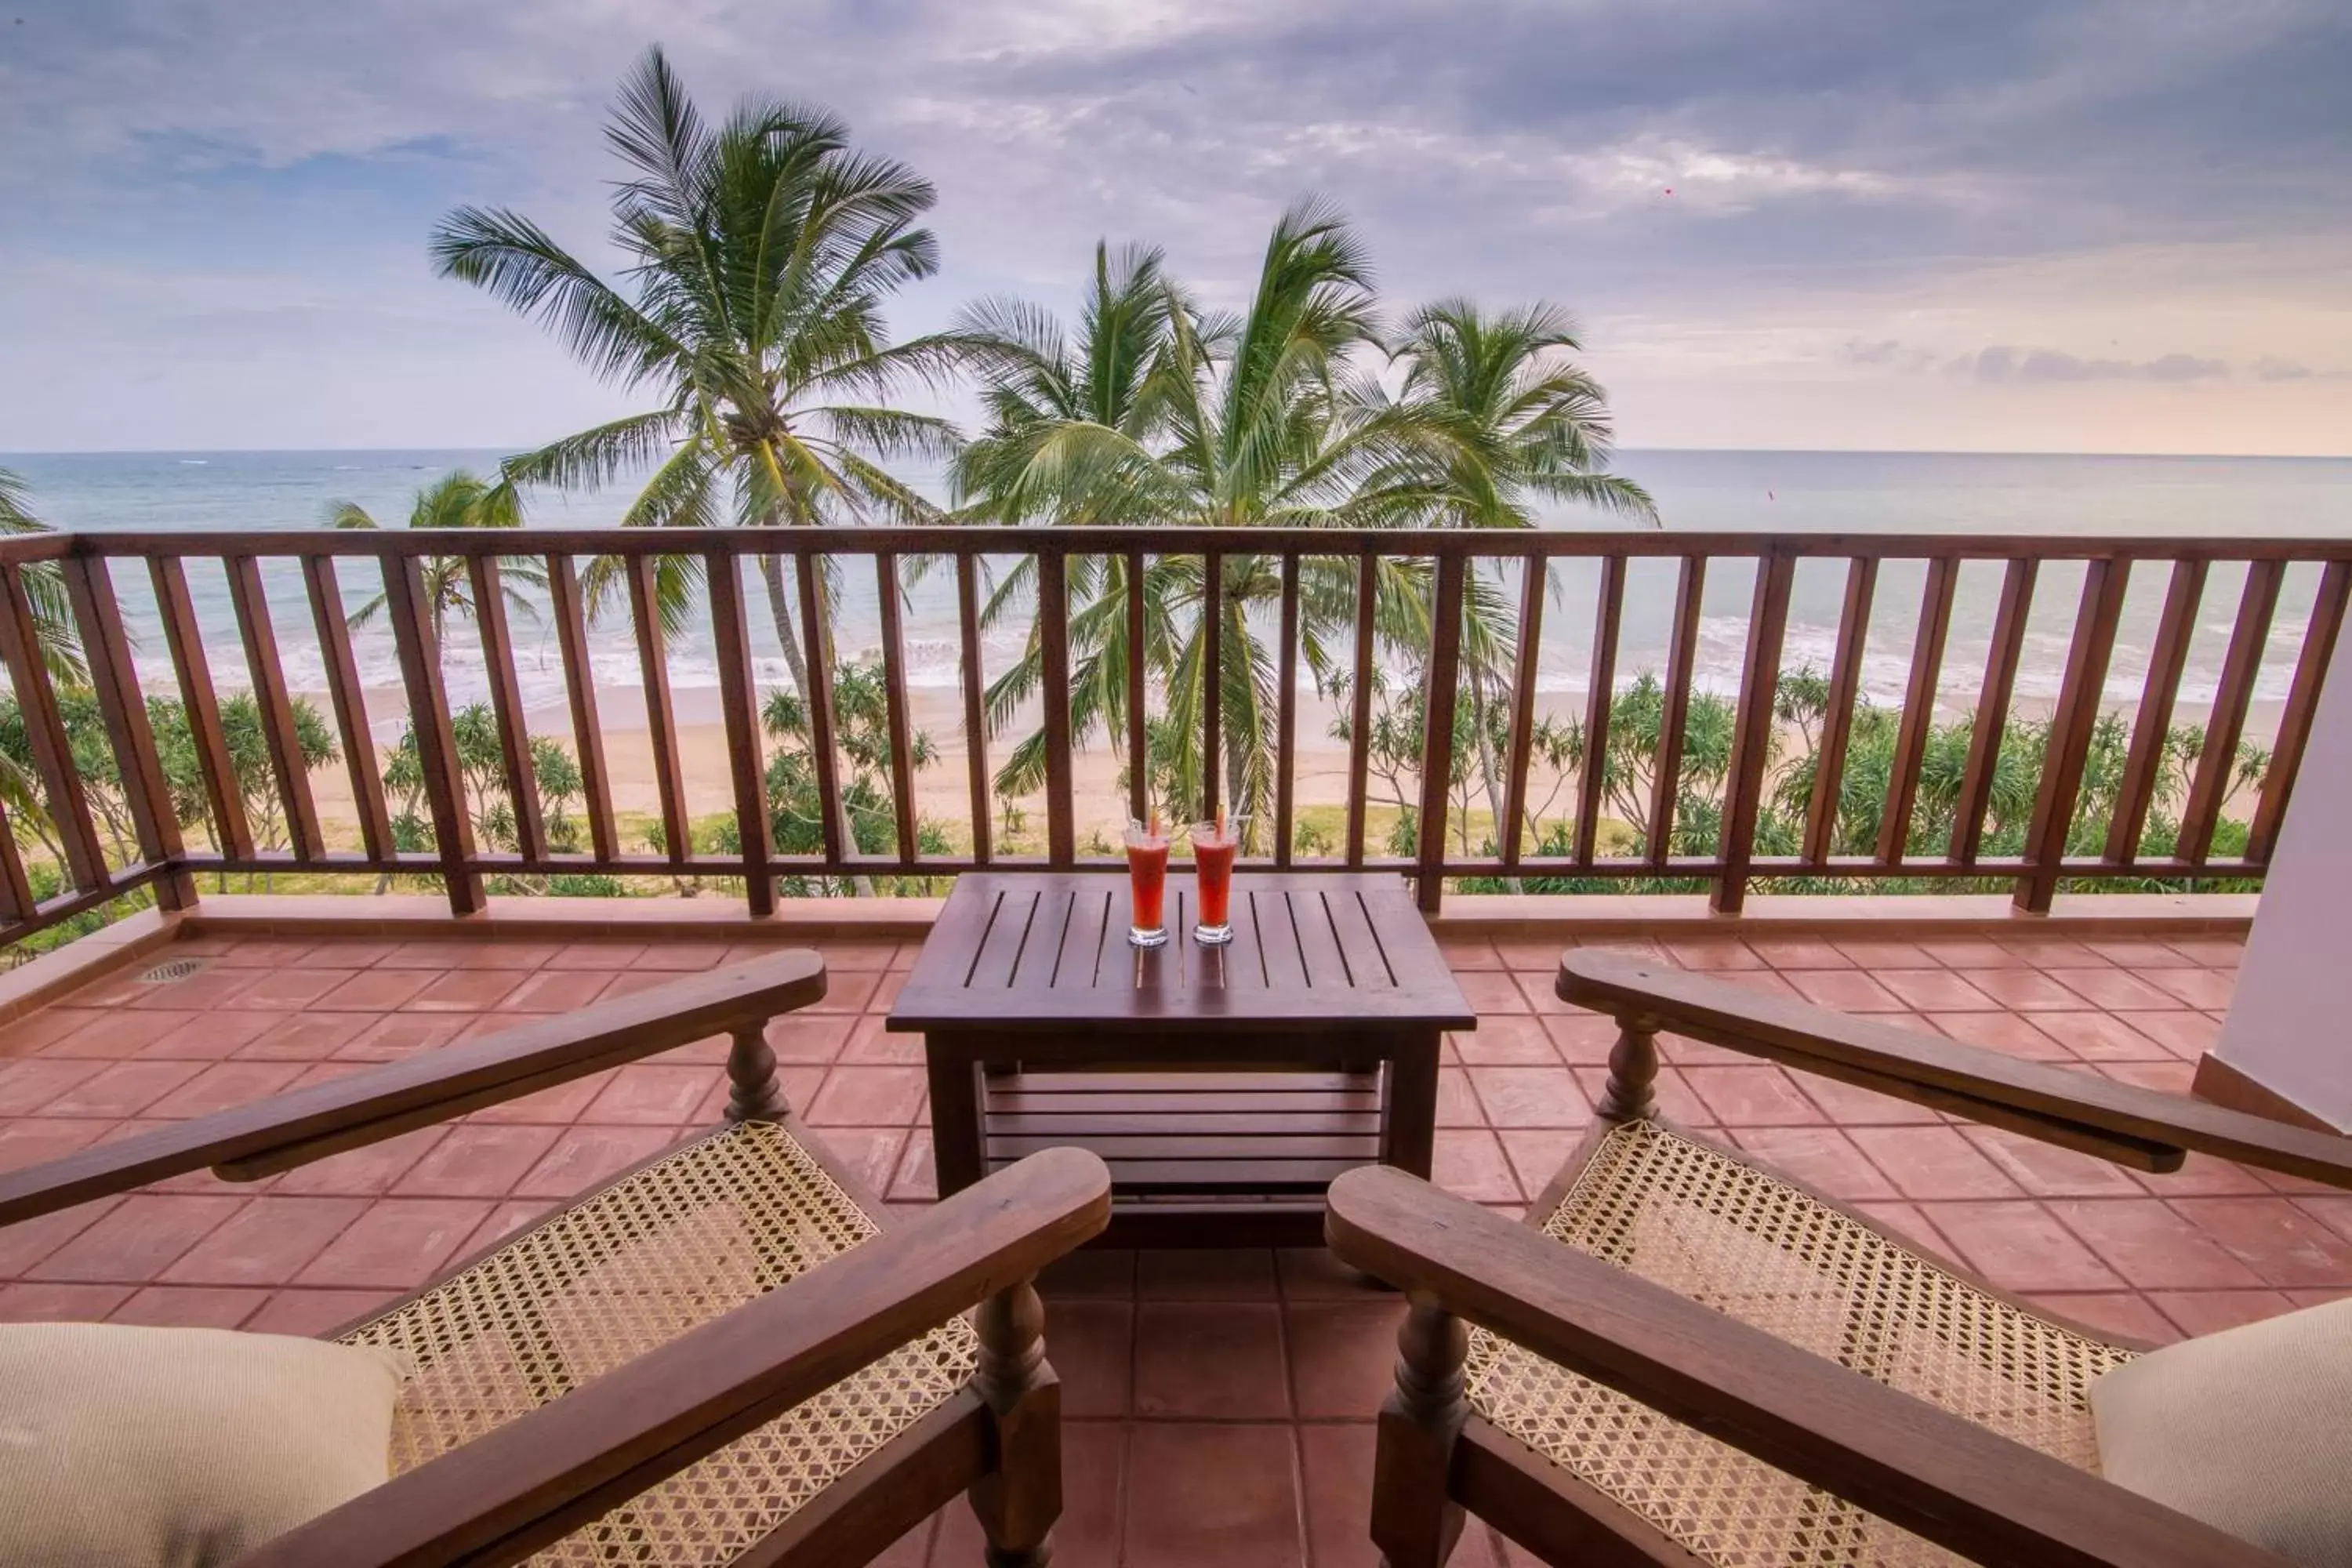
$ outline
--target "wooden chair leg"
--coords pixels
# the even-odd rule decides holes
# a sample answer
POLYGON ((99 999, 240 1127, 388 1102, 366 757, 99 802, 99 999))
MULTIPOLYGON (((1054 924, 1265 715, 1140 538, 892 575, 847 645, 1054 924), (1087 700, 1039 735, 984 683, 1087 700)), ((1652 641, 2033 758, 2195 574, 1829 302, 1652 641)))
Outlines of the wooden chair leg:
POLYGON ((1428 1301, 1415 1301, 1400 1330, 1396 1387, 1383 1405, 1378 1421, 1370 1533, 1387 1568, 1442 1568, 1463 1529, 1463 1512, 1448 1495, 1454 1448, 1467 1415, 1464 1370, 1468 1338, 1462 1321, 1428 1301))
POLYGON ((1621 1033, 1608 1058, 1609 1073, 1596 1114, 1603 1120, 1620 1122, 1647 1119, 1656 1112, 1654 1084, 1660 1064, 1656 1042, 1657 1021, 1645 1017, 1621 1018, 1621 1033))
POLYGON ((790 1110, 778 1080, 775 1057, 765 1037, 765 1023, 755 1023, 733 1030, 727 1068, 731 1091, 725 1114, 729 1121, 781 1121, 790 1110))
POLYGON ((992 1471, 971 1489, 970 1499, 986 1538, 985 1560, 990 1568, 1043 1568, 1052 1558, 1051 1531, 1062 1510, 1061 1402, 1058 1377, 1045 1358, 1043 1305, 1032 1281, 1025 1280, 982 1302, 975 1316, 979 1352, 975 1386, 993 1415, 995 1442, 992 1471))

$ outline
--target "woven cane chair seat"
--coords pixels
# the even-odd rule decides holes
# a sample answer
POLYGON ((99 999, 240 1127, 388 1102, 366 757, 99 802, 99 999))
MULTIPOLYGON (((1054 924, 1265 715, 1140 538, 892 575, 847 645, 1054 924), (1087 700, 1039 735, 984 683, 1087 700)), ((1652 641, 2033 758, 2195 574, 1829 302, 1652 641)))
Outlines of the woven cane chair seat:
MULTIPOLYGON (((1975 1288, 1809 1194, 1723 1152, 1645 1121, 1623 1124, 1608 1134, 1542 1229, 1552 1237, 2081 1468, 2098 1468, 2087 1387, 2133 1352, 2082 1337, 1975 1288)), ((1956 1563, 1951 1554, 1754 1458, 1482 1330, 1472 1331, 1467 1370, 1469 1400, 1485 1417, 1710 1563, 1733 1568, 1956 1563)))
MULTIPOLYGON (((743 1303, 877 1234, 879 1228, 782 1126, 748 1122, 715 1132, 541 1224, 437 1288, 342 1336, 345 1342, 404 1350, 418 1363, 395 1414, 392 1452, 395 1474, 425 1463, 743 1303)), ((720 1564, 732 1561, 866 1458, 963 1388, 974 1370, 977 1341, 968 1321, 957 1317, 698 1462, 538 1554, 536 1563, 720 1564)))

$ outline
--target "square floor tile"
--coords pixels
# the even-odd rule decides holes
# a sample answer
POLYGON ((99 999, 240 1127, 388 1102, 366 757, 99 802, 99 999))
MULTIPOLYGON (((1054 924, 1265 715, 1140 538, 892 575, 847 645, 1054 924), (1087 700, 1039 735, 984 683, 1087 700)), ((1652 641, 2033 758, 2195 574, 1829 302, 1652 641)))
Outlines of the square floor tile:
MULTIPOLYGON (((1380 1568, 1381 1558, 1370 1535, 1376 1435, 1370 1425, 1349 1424, 1303 1426, 1299 1431, 1307 1531, 1315 1568, 1380 1568)), ((1459 1547, 1448 1564, 1465 1562, 1466 1555, 1459 1547)), ((1467 1521, 1466 1531, 1476 1531, 1479 1522, 1467 1521)))
POLYGON ((1124 1417, 1130 1414, 1135 1348, 1135 1307, 1123 1300, 1056 1300, 1046 1307, 1045 1353, 1061 1381, 1064 1415, 1068 1418, 1124 1417))
POLYGON ((1473 1067, 1465 1069, 1491 1127, 1576 1128, 1589 1123, 1592 1113, 1569 1068, 1555 1067, 1473 1067))
POLYGON ((1299 1501, 1294 1480, 1297 1464, 1293 1428, 1286 1426, 1242 1426, 1192 1423, 1152 1423, 1130 1429, 1123 1568, 1302 1568, 1299 1501))
POLYGON ((2206 1233, 2166 1204, 2153 1199, 2113 1200, 2051 1200, 2049 1209, 2133 1287, 2147 1290, 2252 1288, 2264 1281, 2206 1233))
POLYGON ((30 1279, 56 1281, 144 1285, 154 1279, 242 1207, 245 1200, 224 1197, 137 1193, 128 1196, 26 1271, 30 1279))
POLYGON ((1850 1128, 1849 1136, 1906 1198, 1920 1200, 1984 1199, 2021 1196, 2023 1191, 1954 1129, 1948 1127, 1850 1128))
POLYGON ((1267 1248, 1183 1248, 1145 1250, 1136 1254, 1135 1291, 1139 1300, 1168 1301, 1272 1301, 1277 1295, 1274 1254, 1267 1248))
POLYGON ((1303 1419, 1370 1420, 1378 1415, 1381 1403, 1393 1389, 1397 1352, 1396 1336, 1406 1309, 1401 1298, 1383 1301, 1324 1301, 1290 1303, 1284 1308, 1285 1341, 1288 1352, 1297 1414, 1303 1419))
POLYGON ((579 1125, 562 1131, 544 1157, 511 1190, 516 1197, 562 1198, 579 1194, 661 1153, 678 1141, 678 1130, 649 1127, 579 1125))
POLYGON ((1898 1190, 1840 1129, 1826 1126, 1746 1127, 1731 1134, 1740 1149, 1765 1170, 1787 1176, 1841 1203, 1895 1199, 1898 1190))
POLYGON ((424 1198, 390 1198, 375 1201, 291 1281, 304 1287, 369 1288, 404 1290, 418 1289, 437 1273, 491 1211, 488 1201, 424 1198))
POLYGON ((399 1196, 500 1198, 508 1194, 554 1144, 562 1130, 545 1125, 470 1123, 454 1127, 394 1180, 388 1190, 399 1196))
POLYGON ((439 974, 399 1005, 409 1011, 470 1013, 494 1008, 523 984, 527 972, 493 968, 466 968, 439 974))
POLYGON ((1144 1301, 1137 1309, 1134 1394, 1135 1412, 1148 1417, 1216 1420, 1283 1419, 1290 1414, 1286 1384, 1280 1309, 1269 1304, 1144 1301))
POLYGON ((2352 1287, 2352 1237, 2347 1237, 2284 1197, 2253 1198, 2212 1197, 2175 1199, 2172 1206, 2273 1287, 2352 1287))
POLYGON ((2023 1292, 2116 1289, 2125 1283, 2041 1205, 2025 1201, 1993 1201, 1976 1203, 1925 1204, 1921 1208, 1938 1232, 1958 1250, 1962 1261, 1996 1289, 2023 1292))
POLYGON ((196 1244, 159 1277, 167 1281, 186 1285, 274 1287, 287 1283, 367 1210, 368 1199, 278 1195, 274 1193, 257 1197, 196 1244))

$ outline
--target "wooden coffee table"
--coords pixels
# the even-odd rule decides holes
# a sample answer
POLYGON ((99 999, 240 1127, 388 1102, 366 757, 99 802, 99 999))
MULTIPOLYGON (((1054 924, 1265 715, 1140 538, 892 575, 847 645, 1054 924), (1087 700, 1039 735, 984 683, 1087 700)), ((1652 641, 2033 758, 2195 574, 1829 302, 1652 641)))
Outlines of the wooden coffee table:
POLYGON ((891 1012, 888 1027, 925 1035, 938 1183, 943 1195, 1038 1149, 1069 1143, 1095 1150, 1111 1166, 1118 1207, 1101 1246, 1319 1245, 1324 1189, 1342 1171, 1376 1161, 1429 1175, 1442 1036, 1477 1022, 1402 883, 1392 875, 1238 872, 1233 890, 1233 942, 1219 949, 1193 942, 1193 879, 1178 867, 1169 877, 1170 942, 1151 951, 1129 945, 1129 885, 1124 873, 969 874, 960 878, 891 1012))

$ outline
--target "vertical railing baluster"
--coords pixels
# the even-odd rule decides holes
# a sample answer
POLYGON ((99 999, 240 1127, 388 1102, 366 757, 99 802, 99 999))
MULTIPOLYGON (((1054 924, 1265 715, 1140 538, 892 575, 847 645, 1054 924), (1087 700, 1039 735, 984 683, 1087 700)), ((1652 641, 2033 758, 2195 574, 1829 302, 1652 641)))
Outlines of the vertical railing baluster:
MULTIPOLYGON (((675 867, 692 853, 690 825, 685 805, 682 770, 666 651, 667 632, 661 617, 658 558, 638 552, 625 558, 634 633, 640 666, 646 723, 663 830, 665 856, 675 867)), ((833 816, 828 810, 824 818, 829 826, 833 816)))
POLYGON ((197 900, 192 879, 180 861, 185 850, 106 561, 93 553, 79 553, 59 563, 81 639, 89 675, 113 751, 142 858, 152 867, 166 868, 154 882, 159 907, 167 910, 192 908, 197 900))
POLYGON ((498 560, 486 552, 469 556, 467 567, 474 602, 475 616, 520 855, 527 864, 544 861, 547 847, 527 721, 514 663, 502 577, 498 560))
POLYGON ((602 734, 594 671, 589 654, 584 602, 572 558, 554 554, 546 561, 551 603, 563 667, 573 737, 593 858, 600 863, 610 864, 620 857, 618 834, 602 734))
POLYGON ((2284 563, 2274 559, 2250 563, 2240 608, 2217 686, 2211 716, 2183 811, 2176 858, 2186 863, 2203 862, 2237 775, 2237 754, 2284 579, 2284 563))
POLYGON ((1517 868, 1522 857, 1522 838, 1533 826, 1526 821, 1529 769, 1531 765, 1536 687, 1538 672, 1544 601, 1549 582, 1549 562, 1544 556, 1531 552, 1524 562, 1517 632, 1518 646, 1514 668, 1508 754, 1506 772, 1503 819, 1496 825, 1502 862, 1507 868, 1517 868))
POLYGON ((1223 763, 1222 716, 1223 647, 1223 562, 1221 554, 1210 551, 1202 558, 1201 694, 1202 748, 1201 820, 1214 821, 1219 816, 1223 763))
POLYGON ((1438 557, 1432 613, 1432 635, 1422 768, 1418 852, 1417 897, 1423 912, 1434 915, 1441 907, 1463 627, 1466 557, 1460 550, 1448 550, 1438 557))
POLYGON ((2167 756, 2168 731, 2208 574, 2207 562, 2184 558, 2175 563, 2150 656, 2103 858, 2111 864, 2124 865, 2136 858, 2146 821, 2167 756))
POLYGON ((344 753, 365 860, 372 868, 388 872, 394 868, 397 852, 390 825, 389 814, 333 557, 310 554, 300 559, 306 591, 320 647, 325 678, 344 753))
POLYGON ((194 612, 183 563, 176 557, 160 556, 151 559, 150 567, 159 612, 200 765, 219 848, 227 859, 249 861, 254 857, 254 843, 234 764, 227 749, 201 627, 194 612))
POLYGON ((1977 859, 2023 646, 2038 570, 2035 558, 2013 558, 2006 567, 1958 795, 1948 859, 1955 865, 1972 865, 1977 859))
POLYGON ((1124 558, 1126 665, 1125 673, 1125 744, 1128 766, 1128 806, 1129 818, 1142 823, 1150 820, 1150 767, 1147 705, 1148 645, 1145 560, 1141 551, 1129 551, 1124 558))
POLYGON ((1614 553, 1602 559, 1595 617, 1594 640, 1589 671, 1576 827, 1573 853, 1578 865, 1590 866, 1596 857, 1598 826, 1605 787, 1612 705, 1627 571, 1627 557, 1614 553))
POLYGON ((285 821, 292 858, 298 864, 314 864, 320 858, 321 844, 315 806, 308 781, 308 767, 282 669, 257 556, 242 554, 225 557, 232 605, 239 626, 253 693, 260 712, 265 743, 285 809, 285 821))
POLYGON ((1754 858, 1754 837, 1772 749, 1777 687, 1794 572, 1794 557, 1769 550, 1758 563, 1729 764, 1718 854, 1723 867, 1714 885, 1710 904, 1720 914, 1738 914, 1743 905, 1748 869, 1754 858))
POLYGON ((5 808, 0 808, 0 924, 16 925, 32 921, 38 910, 16 839, 14 827, 5 808))
POLYGON ((1297 650, 1301 558, 1296 553, 1285 553, 1281 560, 1277 661, 1277 750, 1276 763, 1276 803, 1272 853, 1276 868, 1287 868, 1292 863, 1295 799, 1297 650))
POLYGON ((1075 864, 1075 825, 1066 557, 1055 549, 1038 554, 1039 626, 1048 821, 1048 858, 1054 868, 1066 868, 1075 864))
POLYGON ((902 602, 897 554, 878 552, 875 558, 879 605, 890 775, 898 856, 903 862, 911 862, 919 856, 912 740, 903 643, 902 602))
POLYGON ((93 892, 109 887, 113 879, 93 822, 41 647, 34 634, 34 619, 19 562, 0 563, 0 658, 5 658, 34 761, 47 796, 48 815, 57 831, 67 863, 61 869, 76 889, 93 892))
POLYGON ((1932 733, 1941 668, 1948 638, 1959 563, 1953 557, 1937 557, 1927 562, 1921 605, 1887 795, 1880 823, 1875 858, 1883 865, 1898 865, 1905 857, 1928 741, 1932 733))
POLYGON ((1857 557, 1850 562, 1842 607, 1812 787, 1809 800, 1801 858, 1808 867, 1822 868, 1832 854, 1843 785, 1879 566, 1875 557, 1857 557))
POLYGON ((411 714, 423 784, 434 828, 436 852, 453 914, 475 914, 487 907, 482 878, 474 862, 476 847, 460 785, 458 760, 431 610, 417 557, 394 546, 382 555, 388 613, 411 714))
POLYGON ((2245 859, 2257 867, 2267 863, 2308 742, 2316 704, 2344 622, 2348 595, 2352 595, 2352 563, 2340 560, 2328 562, 2322 573, 2249 834, 2245 859))
POLYGON ((987 721, 984 707, 985 686, 977 586, 977 561, 969 552, 958 552, 955 561, 959 633, 959 668, 964 715, 965 745, 975 863, 984 867, 992 859, 987 721))
POLYGON ((854 839, 845 840, 841 811, 835 808, 840 793, 828 598, 822 585, 823 557, 805 548, 793 554, 809 689, 805 694, 807 721, 820 808, 822 839, 828 867, 842 871, 859 852, 854 839))
POLYGON ((1682 557, 1665 681, 1646 845, 1646 858, 1651 866, 1664 868, 1670 855, 1702 606, 1706 561, 1703 556, 1682 557))
POLYGON ((2015 885, 2014 902, 2028 912, 2048 913, 2061 879, 2070 830, 2129 576, 2129 562, 2115 558, 2094 558, 2086 563, 2084 583, 2027 838, 2025 871, 2015 885))
POLYGON ((729 768, 750 913, 755 918, 766 918, 775 913, 777 889, 772 870, 773 850, 748 619, 742 595, 740 556, 730 551, 713 550, 704 557, 704 574, 710 599, 719 700, 728 749, 729 768))
POLYGON ((1350 732, 1345 858, 1349 868, 1360 868, 1365 863, 1370 729, 1373 694, 1379 558, 1369 544, 1360 557, 1354 626, 1354 650, 1350 685, 1350 732))

